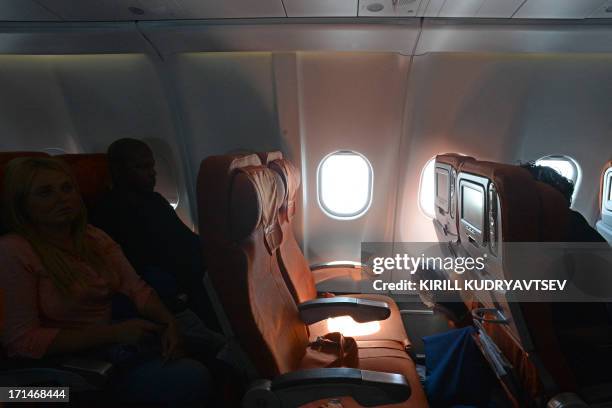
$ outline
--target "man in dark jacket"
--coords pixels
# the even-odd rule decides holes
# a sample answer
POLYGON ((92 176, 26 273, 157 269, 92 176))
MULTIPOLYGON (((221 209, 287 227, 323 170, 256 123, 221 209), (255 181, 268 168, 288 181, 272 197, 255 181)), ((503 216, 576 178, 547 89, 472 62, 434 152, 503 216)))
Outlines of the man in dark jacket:
POLYGON ((108 149, 107 156, 114 188, 102 198, 91 214, 92 223, 107 232, 120 246, 138 273, 166 299, 170 298, 177 293, 187 293, 189 307, 209 326, 216 327, 216 322, 202 282, 204 265, 198 236, 181 221, 168 201, 160 194, 154 191, 156 180, 155 161, 152 151, 147 144, 139 140, 126 138, 115 141, 108 149))
POLYGON ((592 228, 582 214, 569 208, 571 205, 574 188, 574 184, 569 180, 552 168, 544 166, 539 166, 532 163, 522 164, 523 168, 529 171, 536 180, 547 184, 558 190, 565 197, 569 211, 569 222, 565 242, 607 242, 593 227, 592 228))
MULTIPOLYGON (((575 375, 578 382, 582 385, 591 385, 603 382, 612 381, 612 375, 607 368, 612 362, 612 354, 609 347, 612 340, 612 304, 600 302, 570 303, 558 302, 551 305, 552 316, 556 334, 566 358, 575 375)), ((566 200, 569 212, 569 221, 565 236, 564 242, 573 243, 606 243, 605 239, 596 231, 580 213, 569 208, 571 204, 574 187, 573 183, 550 167, 539 166, 529 163, 521 166, 529 171, 536 180, 547 184, 558 190, 566 200)), ((579 271, 584 274, 589 271, 579 271)))

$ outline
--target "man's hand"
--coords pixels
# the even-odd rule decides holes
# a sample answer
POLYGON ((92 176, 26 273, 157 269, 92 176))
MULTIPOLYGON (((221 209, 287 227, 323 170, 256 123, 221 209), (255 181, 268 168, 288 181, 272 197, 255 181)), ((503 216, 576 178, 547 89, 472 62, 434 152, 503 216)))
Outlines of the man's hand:
POLYGON ((182 343, 179 331, 177 322, 173 319, 166 327, 163 331, 161 339, 162 349, 162 355, 166 360, 179 358, 185 355, 182 349, 182 343))
POLYGON ((119 323, 113 325, 114 337, 117 343, 128 344, 138 344, 146 337, 153 334, 158 334, 162 332, 163 326, 160 325, 147 320, 139 319, 131 319, 126 321, 119 323))

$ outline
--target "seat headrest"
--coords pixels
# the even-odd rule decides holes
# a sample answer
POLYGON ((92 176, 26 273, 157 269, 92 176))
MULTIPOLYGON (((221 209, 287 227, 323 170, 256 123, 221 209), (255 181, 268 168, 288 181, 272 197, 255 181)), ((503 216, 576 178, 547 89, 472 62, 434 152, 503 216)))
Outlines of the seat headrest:
POLYGON ((269 168, 279 174, 284 185, 285 191, 285 199, 283 207, 281 208, 281 212, 284 218, 288 221, 294 217, 296 210, 296 205, 297 195, 300 187, 301 177, 299 170, 287 159, 277 159, 269 163, 269 168))
POLYGON ((282 152, 278 151, 272 151, 270 152, 259 152, 258 155, 262 161, 262 163, 279 174, 284 184, 285 192, 285 201, 281 209, 281 216, 283 220, 290 221, 295 214, 296 208, 296 201, 301 181, 301 176, 299 171, 289 160, 284 158, 282 152))
POLYGON ((491 162, 477 161, 463 162, 462 171, 484 177, 493 182, 500 200, 500 208, 502 227, 502 234, 501 239, 505 242, 537 242, 539 238, 539 205, 537 201, 538 193, 531 174, 525 169, 511 165, 491 162))
POLYGON ((230 221, 230 236, 234 242, 240 242, 252 235, 259 228, 263 229, 265 244, 271 256, 282 241, 282 232, 279 221, 279 209, 283 205, 285 194, 283 183, 279 175, 264 166, 250 166, 235 170, 231 185, 229 213, 230 221))
POLYGON ((536 181, 528 170, 515 165, 481 161, 465 161, 462 165, 462 172, 478 175, 486 178, 494 183, 501 204, 502 238, 503 242, 522 242, 563 241, 569 210, 562 194, 552 187, 536 181), (555 218, 558 223, 553 225, 555 218))
POLYGON ((276 160, 283 159, 283 155, 281 151, 271 151, 267 152, 258 152, 257 154, 264 165, 268 166, 271 162, 276 160))
POLYGON ((233 241, 230 234, 229 213, 230 185, 234 172, 238 169, 250 166, 261 166, 261 161, 256 154, 243 155, 238 154, 234 155, 225 155, 209 156, 201 162, 197 183, 197 195, 200 236, 206 250, 210 250, 216 245, 224 245, 233 241))
POLYGON ((449 165, 455 170, 459 171, 462 164, 467 161, 475 161, 474 157, 461 155, 456 153, 446 153, 437 155, 435 159, 437 163, 444 163, 449 165))
POLYGON ((66 154, 57 156, 69 165, 75 177, 80 193, 87 208, 92 209, 105 193, 111 190, 112 184, 106 153, 95 153, 93 154, 66 154))

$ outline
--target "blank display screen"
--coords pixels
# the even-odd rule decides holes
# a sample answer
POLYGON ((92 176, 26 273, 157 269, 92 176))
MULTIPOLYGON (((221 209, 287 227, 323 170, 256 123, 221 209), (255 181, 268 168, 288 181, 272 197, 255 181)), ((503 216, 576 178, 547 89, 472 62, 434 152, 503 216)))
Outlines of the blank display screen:
POLYGON ((481 190, 464 185, 462 188, 462 211, 461 218, 475 228, 481 231, 483 230, 484 206, 484 194, 481 190))
POLYGON ((449 189, 449 176, 447 171, 436 169, 436 197, 440 198, 446 202, 450 198, 448 197, 449 189))

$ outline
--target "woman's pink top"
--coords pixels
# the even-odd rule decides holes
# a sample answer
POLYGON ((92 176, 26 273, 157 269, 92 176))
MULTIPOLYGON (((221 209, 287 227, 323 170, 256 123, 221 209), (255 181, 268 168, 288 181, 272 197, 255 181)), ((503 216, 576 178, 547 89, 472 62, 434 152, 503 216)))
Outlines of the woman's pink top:
MULTIPOLYGON (((4 309, 5 313, 4 326, 1 330, 2 344, 8 355, 35 358, 42 357, 61 329, 69 328, 73 329, 111 323, 111 300, 113 293, 108 282, 86 263, 76 258, 71 260, 74 271, 83 275, 88 283, 87 288, 77 284, 72 297, 67 297, 58 291, 51 280, 45 276, 43 264, 26 239, 14 234, 10 234, 0 237, 0 288, 4 293, 5 302, 4 309)), ((119 292, 128 296, 139 310, 146 302, 149 296, 153 291, 137 274, 123 254, 119 246, 104 232, 92 226, 87 226, 86 239, 91 240, 97 253, 103 256, 108 266, 115 269, 120 278, 119 292)))

